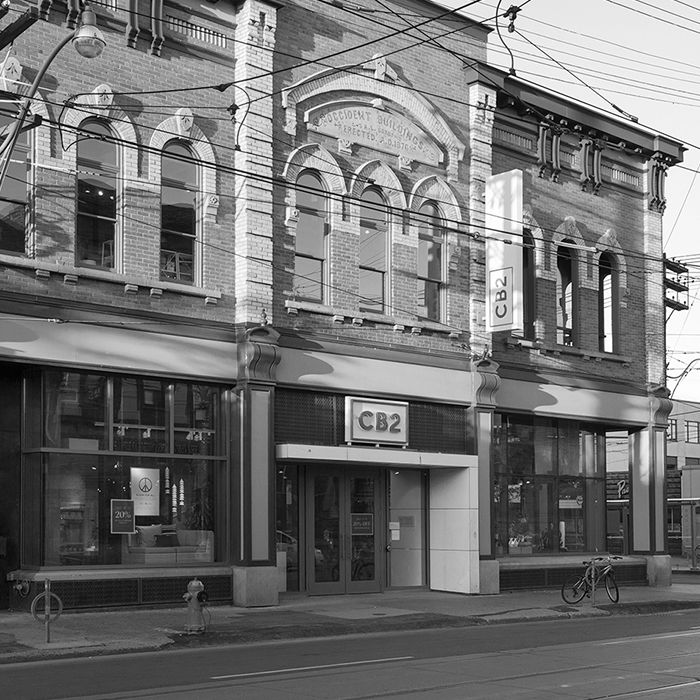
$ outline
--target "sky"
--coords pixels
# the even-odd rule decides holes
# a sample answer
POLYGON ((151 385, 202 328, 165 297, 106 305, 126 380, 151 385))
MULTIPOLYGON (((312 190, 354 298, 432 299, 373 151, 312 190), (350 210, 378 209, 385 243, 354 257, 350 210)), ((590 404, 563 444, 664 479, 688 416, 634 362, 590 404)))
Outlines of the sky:
MULTIPOLYGON (((670 170, 666 183, 667 206, 663 219, 665 255, 690 265, 690 311, 667 312, 668 387, 678 399, 700 401, 700 242, 698 234, 700 215, 700 132, 696 127, 700 116, 700 0, 501 0, 482 0, 463 11, 469 16, 492 25, 497 14, 503 15, 513 5, 520 6, 513 34, 507 31, 509 19, 499 19, 502 38, 513 55, 514 68, 518 77, 567 95, 599 109, 616 114, 611 104, 636 117, 641 125, 674 138, 687 145, 684 162, 670 170)), ((489 37, 489 63, 504 69, 510 69, 511 58, 495 30, 489 37)), ((456 7, 466 4, 467 0, 452 0, 440 4, 456 7)))

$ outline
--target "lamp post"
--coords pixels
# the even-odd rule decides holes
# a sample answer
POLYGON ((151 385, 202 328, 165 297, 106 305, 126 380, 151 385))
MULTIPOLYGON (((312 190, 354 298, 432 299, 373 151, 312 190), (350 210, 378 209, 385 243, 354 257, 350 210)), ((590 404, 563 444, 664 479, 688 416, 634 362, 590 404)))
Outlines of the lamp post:
POLYGON ((0 190, 4 182, 11 159, 12 153, 23 127, 25 120, 30 109, 32 100, 38 89, 39 85, 50 65, 59 53, 68 43, 72 42, 77 52, 85 58, 93 58, 100 55, 106 44, 102 32, 96 27, 96 15, 87 5, 82 12, 78 28, 72 33, 63 38, 46 59, 36 75, 33 82, 24 98, 18 117, 0 150, 0 157, 2 161, 0 165, 0 190))

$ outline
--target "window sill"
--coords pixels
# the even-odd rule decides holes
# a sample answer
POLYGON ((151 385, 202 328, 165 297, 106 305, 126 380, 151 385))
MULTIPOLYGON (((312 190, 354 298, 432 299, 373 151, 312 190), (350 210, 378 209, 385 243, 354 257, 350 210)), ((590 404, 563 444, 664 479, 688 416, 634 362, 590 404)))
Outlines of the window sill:
POLYGON ((399 318, 388 315, 371 312, 363 312, 346 309, 341 309, 313 302, 287 300, 285 304, 288 314, 297 315, 300 311, 308 313, 332 317, 333 321, 339 325, 348 323, 356 327, 362 327, 365 322, 382 325, 391 326, 395 332, 408 332, 414 334, 419 334, 424 331, 443 334, 447 335, 452 338, 460 338, 462 330, 441 323, 425 320, 399 318))
POLYGON ((549 344, 539 340, 530 340, 511 335, 505 341, 507 347, 511 348, 526 349, 536 351, 544 355, 568 355, 598 362, 606 361, 629 366, 633 362, 631 357, 618 354, 587 350, 572 346, 556 344, 549 344))
POLYGON ((123 285, 126 293, 133 293, 138 292, 139 288, 149 289, 152 297, 159 297, 165 291, 202 298, 208 303, 216 304, 222 295, 220 291, 201 287, 195 287, 188 283, 160 280, 152 280, 140 277, 118 273, 109 270, 83 266, 70 266, 38 261, 33 259, 0 253, 0 264, 11 267, 34 270, 37 277, 41 279, 49 279, 52 274, 63 276, 65 283, 76 284, 81 279, 91 279, 123 285))

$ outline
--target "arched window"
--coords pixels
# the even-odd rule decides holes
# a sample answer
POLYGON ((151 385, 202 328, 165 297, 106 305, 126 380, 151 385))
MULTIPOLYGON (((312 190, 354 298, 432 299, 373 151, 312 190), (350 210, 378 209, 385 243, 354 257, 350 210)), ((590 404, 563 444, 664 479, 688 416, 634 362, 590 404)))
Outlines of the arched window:
POLYGON ((557 253, 557 285, 556 289, 557 335, 557 343, 567 345, 574 345, 576 341, 575 335, 576 321, 576 291, 577 283, 575 271, 575 258, 571 249, 565 246, 559 246, 557 253))
POLYGON ((197 232, 197 203, 199 187, 197 166, 192 160, 192 153, 185 143, 175 140, 165 145, 162 151, 161 166, 161 221, 160 274, 162 279, 191 283, 195 282, 195 263, 197 232))
POLYGON ((526 229, 523 232, 523 245, 522 249, 523 259, 523 327, 524 338, 534 341, 535 335, 536 299, 536 283, 535 250, 534 239, 530 231, 526 229))
POLYGON ((435 321, 442 321, 444 303, 443 296, 445 275, 444 270, 444 231, 438 207, 432 202, 425 202, 418 211, 418 220, 419 232, 417 269, 418 285, 418 314, 426 318, 435 321))
MULTIPOLYGON (((31 172, 31 152, 30 131, 20 132, 11 154, 4 153, 4 157, 11 157, 0 191, 0 251, 10 253, 26 253, 26 234, 28 223, 28 213, 29 191, 31 172)), ((0 112, 0 133, 7 133, 16 123, 17 115, 0 112)))
POLYGON ((299 214, 296 232, 294 291, 297 299, 314 302, 323 303, 325 284, 327 249, 328 219, 326 194, 321 181, 318 176, 309 171, 304 171, 297 180, 296 204, 299 214))
POLYGON ((618 292, 618 273, 616 260, 612 254, 605 252, 600 255, 599 266, 598 310, 599 348, 601 352, 616 352, 618 335, 618 309, 619 305, 618 292))
POLYGON ((360 310, 382 313, 385 308, 385 295, 387 264, 388 226, 388 215, 386 203, 380 192, 373 188, 368 188, 363 193, 361 199, 359 255, 360 264, 359 277, 360 310))
POLYGON ((81 124, 80 129, 81 134, 77 141, 77 215, 76 254, 78 264, 110 268, 115 266, 118 155, 117 149, 112 132, 106 123, 96 120, 89 120, 81 124))

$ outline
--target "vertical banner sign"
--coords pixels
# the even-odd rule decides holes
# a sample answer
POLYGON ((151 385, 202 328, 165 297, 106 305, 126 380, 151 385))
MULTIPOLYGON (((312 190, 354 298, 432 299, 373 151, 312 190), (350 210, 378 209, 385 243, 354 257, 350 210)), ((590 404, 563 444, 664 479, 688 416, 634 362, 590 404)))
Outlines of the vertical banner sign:
POLYGON ((522 224, 523 204, 523 191, 522 170, 513 170, 488 177, 486 185, 485 231, 486 245, 487 277, 486 284, 487 292, 486 325, 489 332, 508 330, 515 331, 523 331, 523 228, 522 224))
POLYGON ((132 534, 136 532, 135 527, 135 516, 134 501, 129 499, 111 499, 110 504, 110 534, 132 534))
POLYGON ((135 516, 158 516, 160 513, 160 474, 159 469, 152 469, 137 467, 131 467, 131 497, 134 502, 135 516))

